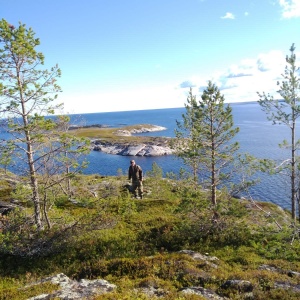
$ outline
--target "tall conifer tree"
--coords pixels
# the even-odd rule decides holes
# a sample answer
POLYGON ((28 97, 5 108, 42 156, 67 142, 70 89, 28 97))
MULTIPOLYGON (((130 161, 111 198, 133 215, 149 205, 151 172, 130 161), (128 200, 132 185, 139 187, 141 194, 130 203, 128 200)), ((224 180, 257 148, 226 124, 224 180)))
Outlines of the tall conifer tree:
POLYGON ((185 160, 190 162, 191 167, 196 163, 198 174, 201 170, 202 181, 207 183, 210 187, 211 195, 211 202, 215 207, 217 204, 217 188, 223 181, 228 179, 231 175, 230 168, 226 168, 234 161, 235 152, 239 149, 239 144, 231 141, 240 129, 234 127, 231 107, 224 103, 225 99, 216 85, 209 81, 207 87, 203 92, 201 99, 198 103, 191 90, 186 106, 186 113, 183 117, 184 122, 179 126, 179 130, 176 134, 178 138, 182 139, 182 143, 177 143, 180 156, 185 160))
MULTIPOLYGON (((296 122, 300 115, 300 87, 299 68, 296 65, 295 47, 293 43, 290 49, 290 56, 286 56, 286 61, 287 65, 284 72, 282 81, 277 83, 279 86, 278 92, 280 96, 280 99, 275 99, 272 95, 264 93, 258 93, 260 99, 258 101, 261 106, 263 111, 265 111, 269 119, 275 124, 285 124, 290 130, 290 141, 285 140, 281 146, 290 149, 290 159, 286 160, 286 163, 282 165, 289 173, 290 183, 292 219, 296 221, 297 194, 299 196, 300 187, 299 184, 299 180, 296 175, 297 170, 300 166, 298 161, 296 153, 299 148, 300 140, 296 141, 296 122)), ((299 218, 300 216, 300 207, 299 209, 299 218)))
POLYGON ((60 70, 57 65, 49 70, 42 69, 44 62, 44 55, 36 49, 40 43, 39 39, 35 38, 35 34, 31 28, 26 28, 26 25, 20 23, 18 27, 9 24, 6 20, 2 19, 0 25, 0 110, 5 118, 8 120, 8 130, 13 138, 7 142, 9 146, 14 148, 14 156, 18 153, 23 153, 23 160, 26 161, 28 171, 32 190, 32 199, 34 206, 34 211, 35 223, 38 229, 41 229, 41 217, 39 187, 37 173, 38 157, 38 153, 46 135, 50 131, 56 126, 51 118, 45 118, 45 115, 53 114, 55 110, 60 105, 53 105, 60 88, 55 81, 61 74, 60 70))

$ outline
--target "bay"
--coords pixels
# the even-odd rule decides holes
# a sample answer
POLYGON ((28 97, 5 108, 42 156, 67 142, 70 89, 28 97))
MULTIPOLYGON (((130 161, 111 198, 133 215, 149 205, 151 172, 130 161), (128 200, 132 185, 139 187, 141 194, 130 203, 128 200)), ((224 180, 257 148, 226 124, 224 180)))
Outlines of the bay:
MULTIPOLYGON (((248 153, 259 158, 271 158, 279 161, 290 157, 290 151, 279 148, 278 144, 285 139, 289 139, 289 131, 287 127, 283 125, 274 125, 269 121, 257 102, 250 102, 246 103, 237 103, 231 104, 235 126, 239 127, 240 131, 235 139, 240 143, 240 153, 248 153)), ((82 114, 70 115, 72 124, 82 124, 87 125, 100 124, 112 127, 119 127, 127 125, 142 124, 151 124, 166 127, 164 131, 148 133, 142 135, 174 137, 174 131, 176 127, 176 120, 182 120, 182 114, 185 113, 185 108, 171 108, 169 109, 162 109, 118 112, 98 113, 82 114)), ((290 188, 286 178, 279 176, 272 176, 261 174, 260 177, 261 182, 251 189, 249 195, 245 195, 257 200, 272 202, 279 205, 284 208, 290 209, 290 188)), ((84 170, 84 174, 117 175, 120 170, 126 175, 131 157, 106 154, 98 151, 92 151, 87 158, 89 162, 88 168, 84 170)), ((178 174, 180 169, 183 165, 182 161, 174 155, 169 156, 151 157, 134 157, 137 163, 143 167, 144 174, 152 168, 152 164, 155 162, 161 167, 164 173, 171 172, 178 174)))

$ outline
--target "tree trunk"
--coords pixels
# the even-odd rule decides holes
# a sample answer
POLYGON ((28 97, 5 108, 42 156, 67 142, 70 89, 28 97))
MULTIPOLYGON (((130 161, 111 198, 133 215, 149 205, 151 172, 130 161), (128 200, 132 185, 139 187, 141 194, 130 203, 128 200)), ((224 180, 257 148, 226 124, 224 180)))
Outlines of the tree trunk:
POLYGON ((34 213, 35 223, 39 231, 41 228, 41 217, 40 204, 40 200, 38 188, 38 184, 37 175, 35 169, 32 152, 32 148, 30 144, 27 144, 28 153, 27 155, 28 159, 28 163, 30 170, 30 178, 32 189, 32 200, 34 204, 34 213))
POLYGON ((295 123, 294 110, 292 110, 292 118, 293 122, 292 129, 292 153, 291 170, 291 200, 292 218, 296 223, 296 187, 295 183, 296 179, 295 170, 296 166, 295 155, 296 150, 295 141, 295 123))
POLYGON ((217 205, 216 194, 216 189, 215 176, 215 172, 213 168, 212 172, 211 193, 212 194, 211 197, 212 202, 213 206, 216 206, 217 205))
POLYGON ((29 124, 28 119, 28 113, 26 109, 25 102, 23 96, 23 87, 19 68, 17 67, 18 82, 19 88, 20 100, 22 112, 23 126, 24 124, 25 132, 24 130, 26 140, 27 150, 27 158, 29 169, 30 175, 30 179, 32 190, 32 199, 34 206, 34 211, 35 225, 37 226, 37 230, 41 230, 41 220, 40 201, 38 187, 38 181, 34 163, 33 150, 33 144, 30 131, 28 128, 29 124))
POLYGON ((46 222, 49 230, 50 228, 51 230, 51 225, 50 221, 48 217, 47 210, 47 192, 45 191, 44 199, 43 204, 43 213, 45 217, 46 222))
POLYGON ((212 149, 211 166, 211 198, 213 206, 215 206, 217 205, 216 192, 216 174, 215 167, 216 169, 215 160, 215 150, 214 143, 212 143, 212 149))

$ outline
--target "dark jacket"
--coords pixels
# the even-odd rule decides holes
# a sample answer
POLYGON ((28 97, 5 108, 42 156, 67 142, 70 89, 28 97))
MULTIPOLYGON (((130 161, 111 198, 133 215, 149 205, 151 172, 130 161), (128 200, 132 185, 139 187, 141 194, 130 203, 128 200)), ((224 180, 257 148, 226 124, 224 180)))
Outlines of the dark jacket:
POLYGON ((133 165, 135 166, 130 166, 128 172, 128 179, 130 180, 132 177, 132 180, 142 180, 142 170, 140 166, 138 165, 133 165))

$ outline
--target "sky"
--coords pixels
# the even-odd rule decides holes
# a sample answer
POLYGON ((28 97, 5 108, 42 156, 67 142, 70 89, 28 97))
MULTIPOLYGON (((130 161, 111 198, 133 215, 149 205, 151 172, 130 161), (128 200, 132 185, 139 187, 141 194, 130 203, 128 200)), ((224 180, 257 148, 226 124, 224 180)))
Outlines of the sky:
POLYGON ((277 81, 281 80, 286 64, 285 58, 294 42, 297 55, 300 59, 300 8, 300 0, 84 0, 0 0, 0 16, 11 24, 17 26, 19 22, 32 28, 41 43, 38 49, 45 55, 45 68, 49 69, 57 63, 63 73, 58 82, 62 89, 58 99, 65 104, 65 113, 87 113, 183 107, 186 101, 188 91, 192 86, 194 94, 200 97, 209 80, 216 84, 228 103, 258 100, 257 92, 264 92, 276 95, 277 81))

